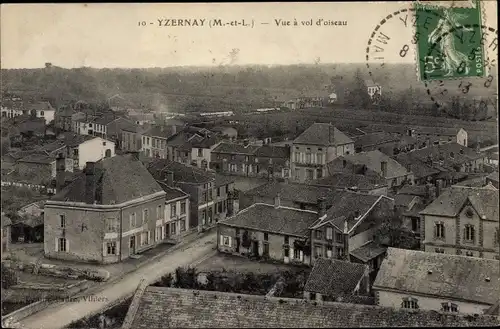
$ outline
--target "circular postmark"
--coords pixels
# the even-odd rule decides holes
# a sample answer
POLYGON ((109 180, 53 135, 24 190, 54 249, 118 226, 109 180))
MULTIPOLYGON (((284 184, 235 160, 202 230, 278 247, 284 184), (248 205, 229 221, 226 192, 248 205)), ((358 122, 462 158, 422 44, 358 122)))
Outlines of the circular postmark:
POLYGON ((463 24, 449 29, 440 34, 429 46, 423 61, 424 68, 422 74, 427 94, 436 107, 446 112, 451 116, 464 119, 486 119, 493 114, 488 112, 489 107, 494 107, 496 103, 496 64, 498 36, 498 31, 494 28, 479 24, 463 24))

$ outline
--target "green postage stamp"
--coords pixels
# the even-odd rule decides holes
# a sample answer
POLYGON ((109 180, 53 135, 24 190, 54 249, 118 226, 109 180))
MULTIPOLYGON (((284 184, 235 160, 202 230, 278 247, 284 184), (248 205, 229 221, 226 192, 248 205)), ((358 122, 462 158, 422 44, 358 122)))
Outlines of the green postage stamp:
POLYGON ((417 12, 415 36, 416 35, 417 58, 420 80, 424 81, 435 80, 457 79, 468 77, 483 77, 487 74, 485 66, 484 44, 482 26, 481 8, 479 0, 472 0, 472 6, 467 7, 443 6, 431 6, 420 3, 415 3, 415 11, 417 12), (428 19, 430 13, 436 19, 428 19), (419 12, 427 14, 418 15, 419 12))

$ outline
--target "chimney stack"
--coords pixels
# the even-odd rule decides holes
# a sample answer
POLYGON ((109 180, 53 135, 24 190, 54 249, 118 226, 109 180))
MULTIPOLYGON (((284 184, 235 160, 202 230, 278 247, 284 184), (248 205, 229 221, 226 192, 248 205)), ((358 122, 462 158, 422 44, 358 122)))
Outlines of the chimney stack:
POLYGON ((167 185, 167 186, 172 187, 174 186, 174 173, 172 171, 168 171, 164 173, 164 180, 167 185))
POLYGON ((95 199, 95 194, 96 196, 95 190, 96 186, 95 185, 95 180, 94 176, 95 172, 95 163, 93 162, 86 162, 86 166, 84 170, 85 174, 85 200, 87 204, 94 204, 96 200, 95 199))
POLYGON ((274 199, 274 206, 275 208, 279 208, 281 206, 280 201, 280 194, 278 193, 276 197, 274 199))
POLYGON ((382 161, 381 164, 381 173, 384 179, 385 178, 387 177, 387 161, 382 161))
POLYGON ((320 218, 326 214, 326 198, 324 197, 319 197, 317 200, 318 210, 318 214, 320 218))
POLYGON ((66 171, 65 164, 65 158, 61 156, 58 156, 56 160, 56 192, 58 192, 64 187, 65 183, 65 169, 66 171))

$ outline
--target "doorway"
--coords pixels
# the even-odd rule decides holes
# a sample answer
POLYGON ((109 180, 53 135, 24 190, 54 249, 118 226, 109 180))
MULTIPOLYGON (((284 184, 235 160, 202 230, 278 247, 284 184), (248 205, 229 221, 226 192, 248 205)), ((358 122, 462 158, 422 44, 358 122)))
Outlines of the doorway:
POLYGON ((236 246, 235 250, 238 254, 240 251, 240 239, 241 238, 237 237, 236 236, 235 241, 236 246))
POLYGON ((130 237, 130 247, 129 245, 130 250, 129 252, 131 255, 136 253, 136 239, 135 235, 134 235, 130 237))
POLYGON ((258 256, 259 254, 259 248, 258 241, 253 241, 252 244, 252 251, 253 255, 258 256))

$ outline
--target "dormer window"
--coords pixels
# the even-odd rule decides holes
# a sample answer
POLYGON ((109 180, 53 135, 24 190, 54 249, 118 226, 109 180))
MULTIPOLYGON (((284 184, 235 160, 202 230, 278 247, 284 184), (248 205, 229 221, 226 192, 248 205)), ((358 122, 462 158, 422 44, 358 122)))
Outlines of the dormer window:
POLYGON ((442 303, 442 311, 447 312, 458 312, 458 305, 450 302, 445 302, 447 303, 442 303))
POLYGON ((402 307, 402 308, 411 309, 417 309, 419 308, 418 304, 418 300, 410 297, 411 298, 403 298, 402 307))
POLYGON ((473 216, 473 212, 471 208, 468 208, 465 213, 465 214, 468 218, 472 218, 473 216))

